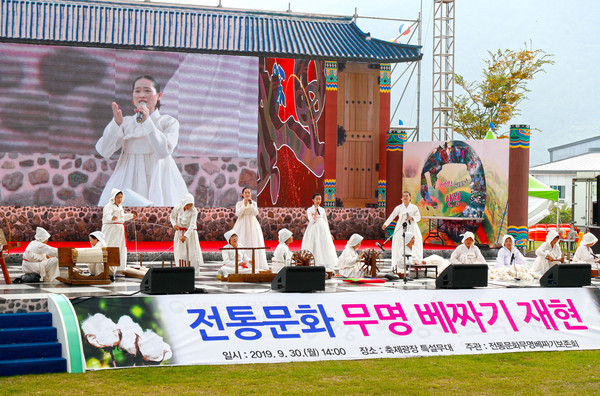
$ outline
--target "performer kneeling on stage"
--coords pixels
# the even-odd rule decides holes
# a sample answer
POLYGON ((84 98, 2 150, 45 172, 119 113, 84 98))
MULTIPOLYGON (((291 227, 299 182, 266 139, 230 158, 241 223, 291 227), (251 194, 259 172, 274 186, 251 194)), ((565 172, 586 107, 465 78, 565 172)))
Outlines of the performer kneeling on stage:
POLYGON ((344 277, 358 278, 367 276, 368 274, 366 268, 363 268, 362 255, 357 252, 360 247, 361 243, 364 238, 358 234, 352 234, 346 245, 344 250, 338 259, 338 264, 339 274, 344 277))
POLYGON ((514 237, 510 235, 505 235, 503 238, 503 247, 499 249, 496 261, 495 268, 506 268, 510 267, 514 263, 517 265, 527 266, 527 263, 522 253, 518 249, 514 247, 514 237))
POLYGON ((541 244, 536 251, 536 258, 533 265, 533 269, 537 277, 540 277, 551 267, 559 263, 565 262, 561 251, 559 241, 559 233, 555 230, 550 230, 547 235, 544 243, 541 244))
MULTIPOLYGON (((101 248, 106 247, 105 237, 103 233, 99 231, 95 231, 89 235, 89 239, 90 243, 93 248, 101 248)), ((96 276, 104 271, 104 264, 100 263, 89 263, 88 268, 91 276, 96 276)), ((110 275, 111 281, 114 281, 114 276, 110 275)))
POLYGON ((598 264, 599 258, 594 254, 592 250, 592 246, 597 243, 598 239, 594 235, 590 233, 586 233, 583 237, 579 246, 576 251, 572 261, 574 263, 581 263, 598 264))
POLYGON ((127 260, 127 256, 126 235, 124 222, 136 218, 136 214, 125 214, 124 210, 121 205, 123 201, 123 192, 117 189, 112 189, 109 203, 107 203, 103 210, 103 214, 102 223, 103 221, 102 232, 105 237, 105 242, 107 247, 118 247, 120 255, 120 267, 110 267, 110 274, 114 276, 117 270, 122 271, 126 270, 127 260))
POLYGON ((396 217, 398 218, 394 231, 392 239, 392 270, 396 271, 398 267, 403 263, 402 258, 404 242, 402 236, 404 223, 406 223, 406 227, 405 231, 412 233, 415 237, 414 250, 418 255, 423 256, 423 245, 421 232, 417 223, 421 220, 421 216, 418 207, 411 203, 411 193, 405 190, 402 195, 402 203, 395 207, 393 211, 383 225, 381 229, 385 230, 396 217))
MULTIPOLYGON (((238 269, 238 273, 243 274, 247 274, 252 273, 251 261, 244 252, 242 245, 238 244, 238 237, 234 229, 224 233, 225 238, 229 243, 223 247, 226 248, 238 248, 238 261, 239 265, 238 269)), ((223 266, 218 271, 218 279, 227 278, 230 274, 235 273, 235 265, 236 267, 235 258, 235 249, 222 250, 223 266)))
POLYGON ((43 228, 37 227, 34 239, 27 247, 23 254, 23 258, 22 269, 25 274, 38 274, 43 282, 52 282, 60 275, 58 259, 58 249, 48 246, 47 243, 51 235, 43 228))
POLYGON ((194 205, 194 198, 191 193, 186 193, 178 205, 173 208, 170 218, 172 224, 175 230, 174 241, 174 257, 176 265, 179 266, 183 263, 195 268, 195 274, 199 276, 200 266, 204 264, 197 231, 197 221, 198 211, 194 205))
POLYGON ((455 249, 451 255, 450 260, 451 264, 468 264, 485 263, 485 260, 480 251, 478 247, 474 245, 475 235, 471 232, 464 232, 462 240, 462 244, 455 249))
POLYGON ((278 233, 278 237, 279 243, 274 252, 272 260, 272 267, 271 271, 274 273, 278 273, 282 268, 286 266, 290 266, 292 254, 289 248, 289 244, 293 241, 293 233, 287 229, 283 227, 278 233))

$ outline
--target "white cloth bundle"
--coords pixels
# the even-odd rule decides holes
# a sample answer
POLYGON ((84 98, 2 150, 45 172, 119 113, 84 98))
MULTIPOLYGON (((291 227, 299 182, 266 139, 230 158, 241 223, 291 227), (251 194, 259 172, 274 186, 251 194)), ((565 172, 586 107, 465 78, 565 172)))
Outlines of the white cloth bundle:
POLYGON ((74 249, 76 252, 76 256, 75 263, 100 263, 104 262, 103 253, 103 248, 78 248, 74 249))

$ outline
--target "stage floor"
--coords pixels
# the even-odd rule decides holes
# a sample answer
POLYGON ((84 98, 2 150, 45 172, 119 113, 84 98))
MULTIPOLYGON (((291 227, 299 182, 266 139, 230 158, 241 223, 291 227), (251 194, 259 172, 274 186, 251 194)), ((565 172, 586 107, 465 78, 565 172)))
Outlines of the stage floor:
MULTIPOLYGON (((4 279, 0 278, 0 312, 10 304, 21 300, 21 304, 29 305, 34 304, 43 310, 44 301, 49 293, 57 293, 62 294, 71 299, 93 297, 124 296, 131 295, 139 291, 141 279, 118 277, 111 285, 85 286, 73 286, 60 283, 14 284, 5 284, 4 279)), ((340 278, 334 278, 326 281, 326 293, 347 292, 382 291, 415 290, 428 290, 435 289, 435 272, 429 272, 427 277, 421 276, 406 283, 402 280, 393 281, 377 284, 358 284, 345 282, 340 278)), ((223 282, 216 279, 217 271, 221 263, 208 261, 203 265, 201 275, 196 278, 196 287, 205 289, 209 293, 278 293, 272 291, 269 283, 235 283, 223 282)), ((503 281, 495 280, 489 280, 487 288, 540 288, 538 280, 503 281)), ((23 274, 20 265, 11 265, 7 268, 12 279, 23 274)), ((382 274, 390 272, 391 260, 385 260, 382 274)), ((592 279, 592 287, 600 287, 600 279, 592 279)), ((157 262, 146 263, 147 266, 162 266, 157 262)), ((489 266, 493 266, 494 262, 488 261, 489 266)), ((35 308, 29 306, 28 310, 35 308)))

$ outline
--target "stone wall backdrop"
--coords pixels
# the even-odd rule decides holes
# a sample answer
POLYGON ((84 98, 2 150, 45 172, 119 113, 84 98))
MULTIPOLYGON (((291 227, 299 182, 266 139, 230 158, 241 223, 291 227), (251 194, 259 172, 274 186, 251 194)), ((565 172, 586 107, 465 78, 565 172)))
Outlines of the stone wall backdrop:
MULTIPOLYGON (((29 241, 33 239, 36 226, 41 226, 51 233, 53 241, 86 241, 89 233, 102 229, 102 207, 74 207, 0 206, 0 211, 6 215, 12 225, 12 241, 29 241)), ((347 240, 351 234, 358 233, 367 239, 383 239, 382 225, 385 220, 383 209, 359 208, 332 208, 327 210, 330 228, 335 240, 347 240)), ((171 208, 157 207, 146 207, 144 208, 125 208, 128 212, 134 210, 138 212, 139 220, 134 223, 129 221, 126 226, 128 239, 142 241, 167 241, 173 239, 173 231, 169 219, 171 208)), ((266 240, 277 240, 278 229, 287 228, 294 233, 294 239, 302 239, 307 223, 306 208, 260 208, 258 217, 266 240)), ((234 208, 199 208, 198 231, 200 240, 223 240, 223 234, 234 226, 236 218, 234 208)), ((8 229, 2 220, 1 227, 8 239, 8 229)))
MULTIPOLYGON (((98 155, 54 154, 34 154, 0 153, 0 204, 11 206, 96 206, 106 183, 116 165, 118 157, 108 160, 98 155)), ((203 157, 175 157, 176 162, 190 192, 195 196, 197 207, 234 207, 241 194, 241 188, 247 186, 255 191, 257 183, 257 164, 256 159, 203 157)))

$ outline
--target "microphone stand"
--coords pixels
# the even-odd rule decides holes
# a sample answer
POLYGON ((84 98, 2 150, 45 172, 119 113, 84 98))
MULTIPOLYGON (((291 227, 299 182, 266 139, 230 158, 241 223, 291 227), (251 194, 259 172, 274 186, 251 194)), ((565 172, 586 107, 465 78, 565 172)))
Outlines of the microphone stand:
POLYGON ((519 279, 518 275, 515 260, 515 255, 516 254, 512 253, 511 260, 511 264, 513 264, 515 272, 515 278, 513 278, 517 281, 520 281, 520 277, 519 279))
POLYGON ((407 223, 406 221, 402 223, 403 230, 402 234, 403 240, 403 256, 404 272, 404 276, 403 278, 405 285, 408 281, 408 275, 406 259, 406 243, 405 236, 407 228, 407 223))

